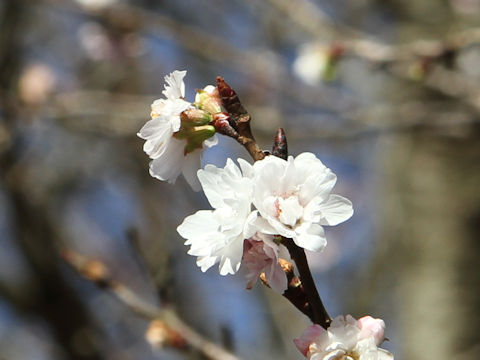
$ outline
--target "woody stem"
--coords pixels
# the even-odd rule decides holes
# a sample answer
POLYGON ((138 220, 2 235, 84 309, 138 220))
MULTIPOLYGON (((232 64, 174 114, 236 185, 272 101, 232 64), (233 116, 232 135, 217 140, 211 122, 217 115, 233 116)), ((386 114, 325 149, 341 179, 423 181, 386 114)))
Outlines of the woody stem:
POLYGON ((310 318, 313 322, 320 325, 324 328, 327 329, 331 322, 331 319, 327 312, 319 295, 307 261, 304 249, 295 244, 292 239, 284 238, 282 240, 282 244, 286 246, 297 267, 300 277, 303 286, 312 311, 312 315, 310 318))

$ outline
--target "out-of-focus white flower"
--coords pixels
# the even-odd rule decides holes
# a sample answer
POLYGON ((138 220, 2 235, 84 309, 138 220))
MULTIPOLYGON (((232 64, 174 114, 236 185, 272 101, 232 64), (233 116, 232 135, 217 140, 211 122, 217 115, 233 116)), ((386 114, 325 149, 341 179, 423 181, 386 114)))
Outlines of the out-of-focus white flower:
POLYGON ((46 102, 49 96, 55 89, 57 82, 56 76, 52 68, 44 64, 36 63, 34 64, 28 65, 23 69, 19 80, 18 87, 19 96, 27 105, 40 105, 46 102))
POLYGON ((286 290, 288 286, 286 276, 279 262, 280 258, 288 261, 292 261, 287 250, 283 245, 277 245, 273 240, 273 236, 257 233, 251 238, 246 240, 244 244, 243 264, 246 267, 247 289, 251 289, 258 279, 261 273, 265 273, 265 277, 270 287, 275 291, 281 294, 286 290))
POLYGON ((144 125, 137 135, 146 141, 143 148, 152 160, 150 164, 150 174, 157 179, 174 183, 179 174, 183 173, 185 178, 195 191, 200 190, 200 185, 196 176, 196 172, 200 167, 201 156, 203 149, 214 145, 218 142, 214 127, 208 124, 209 120, 208 116, 199 120, 189 121, 188 117, 182 123, 181 114, 192 107, 191 103, 185 100, 185 85, 183 81, 186 71, 180 71, 176 70, 165 77, 166 84, 163 91, 164 99, 156 99, 151 106, 151 120, 144 125))
POLYGON ((297 347, 307 359, 314 360, 393 360, 393 355, 385 350, 377 347, 384 341, 384 333, 385 325, 382 319, 374 319, 369 316, 356 320, 351 315, 335 317, 332 322, 329 328, 325 330, 318 325, 312 325, 302 334, 300 338, 294 340, 297 347))
POLYGON ((297 57, 293 64, 293 71, 301 80, 310 85, 317 85, 323 81, 331 81, 336 78, 338 61, 344 50, 340 45, 335 44, 306 43, 299 48, 297 57))
POLYGON ((316 85, 320 83, 328 63, 327 47, 325 45, 321 45, 314 43, 308 43, 299 48, 297 57, 293 64, 293 72, 302 80, 306 83, 312 85, 316 85))
POLYGON ((322 225, 336 225, 346 220, 352 216, 353 210, 351 202, 347 199, 338 195, 330 194, 336 180, 336 175, 329 169, 312 153, 303 153, 294 158, 290 155, 286 161, 274 156, 268 156, 254 164, 255 182, 253 202, 260 214, 266 221, 259 231, 267 234, 280 235, 292 239, 299 246, 311 251, 321 251, 326 245, 326 239, 322 225))
POLYGON ((242 260, 244 240, 253 236, 256 231, 252 224, 258 214, 251 209, 253 185, 252 178, 252 166, 242 159, 238 160, 240 168, 229 158, 224 169, 211 165, 207 165, 204 170, 198 170, 198 177, 207 198, 214 210, 202 210, 186 218, 177 229, 180 235, 187 240, 185 244, 190 246, 189 254, 197 257, 197 264, 204 272, 218 262, 221 275, 237 273, 242 260))
POLYGON ((119 0, 76 0, 77 3, 81 6, 89 10, 96 11, 115 5, 118 1, 119 0))

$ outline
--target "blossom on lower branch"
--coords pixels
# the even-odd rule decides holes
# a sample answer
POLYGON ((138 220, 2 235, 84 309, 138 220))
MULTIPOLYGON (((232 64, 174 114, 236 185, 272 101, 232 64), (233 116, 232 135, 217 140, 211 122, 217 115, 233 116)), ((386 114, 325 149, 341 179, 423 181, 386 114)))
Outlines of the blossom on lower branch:
POLYGON ((332 320, 331 324, 327 330, 318 325, 313 325, 306 329, 304 333, 298 339, 294 340, 297 347, 307 359, 312 360, 393 360, 393 355, 387 351, 378 347, 385 339, 384 335, 385 325, 382 319, 375 319, 369 316, 362 317, 358 321, 349 315, 345 316, 339 316, 332 320))
MULTIPOLYGON (((181 172, 195 191, 201 190, 195 173, 200 167, 201 155, 204 149, 216 144, 215 128, 210 123, 212 119, 212 114, 199 108, 199 103, 192 104, 185 100, 185 85, 183 81, 186 71, 180 71, 176 70, 165 77, 166 84, 163 91, 164 99, 156 99, 151 106, 151 120, 144 125, 137 135, 146 141, 143 148, 152 160, 150 164, 150 174, 157 179, 174 183, 181 172)), ((203 97, 205 102, 215 96, 210 85, 207 92, 199 90, 206 93, 203 97)))

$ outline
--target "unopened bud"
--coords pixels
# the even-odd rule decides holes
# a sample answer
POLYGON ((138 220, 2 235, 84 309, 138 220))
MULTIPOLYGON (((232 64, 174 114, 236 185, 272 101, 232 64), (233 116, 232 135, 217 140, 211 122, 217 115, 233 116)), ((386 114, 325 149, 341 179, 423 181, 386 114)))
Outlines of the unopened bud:
POLYGON ((208 85, 202 90, 197 90, 195 101, 195 105, 200 109, 204 110, 211 114, 215 114, 222 111, 221 106, 221 99, 219 95, 218 89, 212 85, 208 85))
POLYGON ((228 114, 229 113, 221 112, 213 115, 213 125, 216 127, 221 127, 226 126, 230 124, 229 121, 230 118, 228 114))
POLYGON ((175 134, 175 137, 187 140, 187 144, 185 147, 185 155, 193 151, 198 148, 202 148, 202 143, 211 137, 215 134, 215 128, 211 125, 202 125, 200 126, 195 126, 190 128, 186 128, 181 130, 175 134))
POLYGON ((180 114, 181 122, 183 127, 189 127, 201 125, 205 125, 212 121, 212 115, 209 113, 203 110, 195 108, 191 108, 186 110, 180 114))
POLYGON ((238 138, 239 134, 236 131, 230 124, 230 118, 228 114, 224 112, 220 113, 218 113, 213 116, 213 121, 212 123, 218 133, 231 137, 235 139, 238 138))

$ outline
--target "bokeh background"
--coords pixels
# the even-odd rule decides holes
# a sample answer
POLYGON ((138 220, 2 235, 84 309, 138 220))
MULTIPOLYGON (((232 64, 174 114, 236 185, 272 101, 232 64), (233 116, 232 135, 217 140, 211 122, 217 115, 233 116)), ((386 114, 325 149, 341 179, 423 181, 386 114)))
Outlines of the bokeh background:
MULTIPOLYGON (((243 275, 221 277, 215 269, 201 274, 175 229, 185 216, 210 207, 202 193, 193 193, 181 177, 173 187, 148 176, 148 159, 136 133, 149 118, 150 102, 161 96, 164 75, 176 69, 186 69, 187 100, 194 99, 194 90, 212 83, 219 74, 236 90, 252 117, 254 134, 262 148, 269 149, 278 126, 286 130, 291 155, 311 150, 339 176, 335 192, 352 199, 356 213, 350 221, 326 230, 329 244, 322 254, 308 254, 317 285, 330 314, 372 315, 386 320, 388 341, 383 345, 400 359, 475 360, 480 352, 480 127, 480 1, 476 0, 100 0, 0 0, 0 360, 115 359, 203 359, 195 350, 153 346, 144 338, 150 322, 137 316, 107 290, 101 290, 67 265, 59 254, 66 248, 105 264, 113 276, 150 305, 171 308, 195 330, 244 359, 302 359, 292 342, 308 324, 307 319, 282 298, 260 284, 247 292, 243 275)), ((223 166, 227 157, 249 159, 246 151, 229 138, 220 138, 220 145, 205 152, 204 162, 223 166)))

